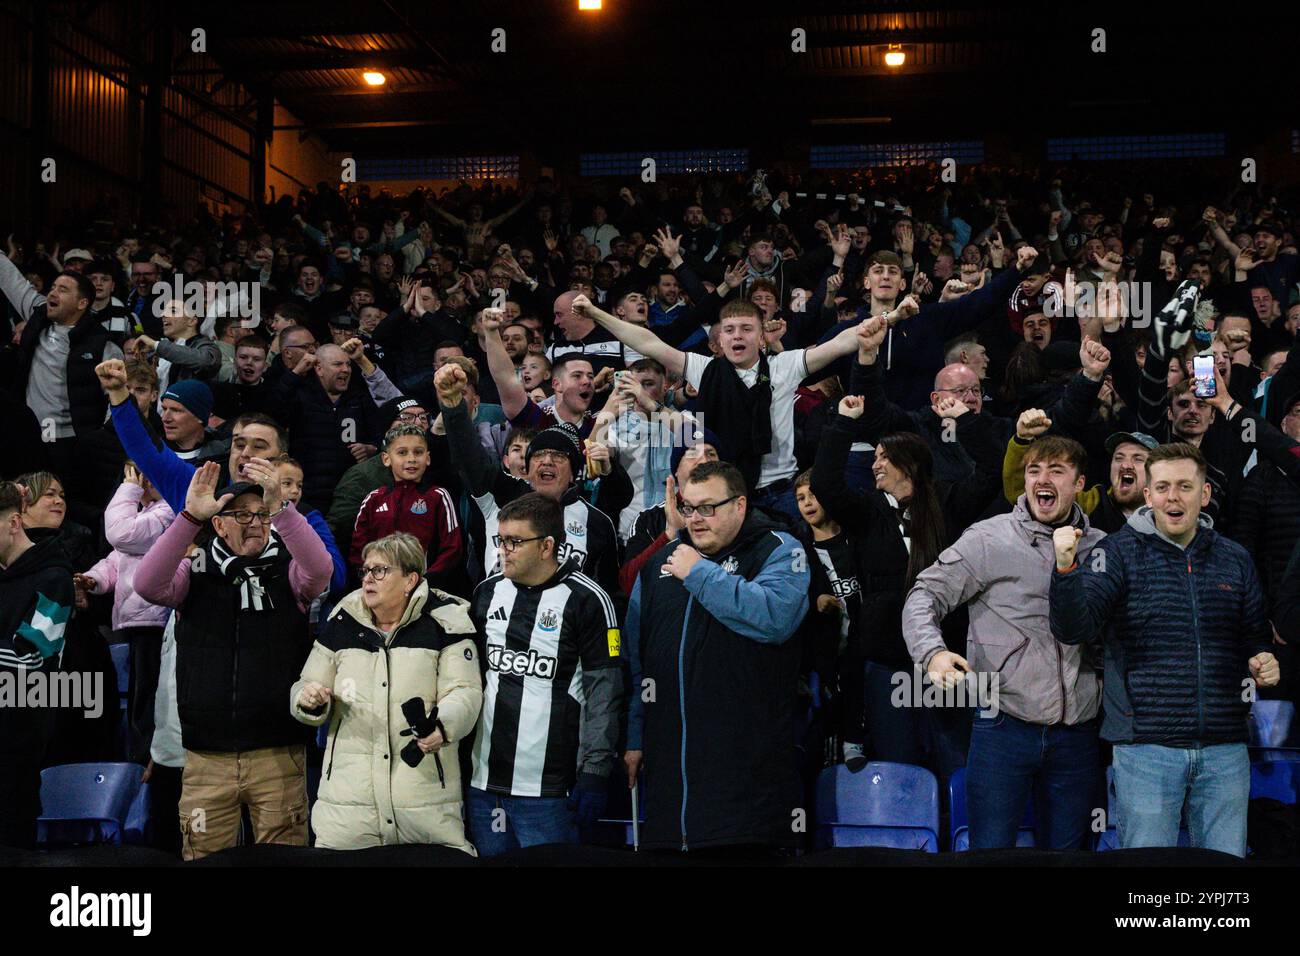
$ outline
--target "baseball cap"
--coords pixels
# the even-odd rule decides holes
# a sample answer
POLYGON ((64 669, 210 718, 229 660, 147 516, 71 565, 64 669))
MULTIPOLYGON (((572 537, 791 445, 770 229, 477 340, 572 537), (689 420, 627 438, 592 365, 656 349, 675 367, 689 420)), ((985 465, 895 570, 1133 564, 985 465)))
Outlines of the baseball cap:
POLYGON ((418 407, 427 409, 425 405, 417 398, 406 396, 399 396, 384 403, 379 409, 382 422, 390 425, 397 422, 400 415, 409 408, 418 407))
POLYGON ((359 321, 357 317, 348 312, 341 312, 329 318, 328 324, 333 327, 343 329, 354 329, 359 328, 359 321))
POLYGON ((1108 456, 1112 456, 1119 445, 1125 443, 1136 443, 1152 451, 1160 444, 1155 438, 1145 433, 1137 432, 1118 432, 1113 434, 1106 440, 1105 447, 1108 456))
POLYGON ((70 250, 64 254, 62 258, 65 263, 69 261, 78 260, 90 262, 94 260, 94 256, 87 250, 79 247, 70 250))
POLYGON ((246 481, 240 481, 231 483, 215 492, 214 497, 217 501, 228 494, 232 495, 231 502, 226 507, 241 495, 251 492, 260 496, 264 493, 262 487, 254 482, 246 481))

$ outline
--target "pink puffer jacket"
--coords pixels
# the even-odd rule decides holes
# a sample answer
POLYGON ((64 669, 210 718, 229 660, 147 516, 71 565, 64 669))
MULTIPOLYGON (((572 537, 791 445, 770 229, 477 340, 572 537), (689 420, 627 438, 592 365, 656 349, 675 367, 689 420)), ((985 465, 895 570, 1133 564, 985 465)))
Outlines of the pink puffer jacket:
POLYGON ((134 592, 133 581, 136 568, 146 552, 175 518, 173 510, 162 499, 140 507, 143 490, 140 486, 125 481, 119 488, 105 511, 105 537, 114 550, 85 573, 96 581, 95 594, 114 593, 112 624, 114 629, 165 625, 170 609, 149 603, 134 592))

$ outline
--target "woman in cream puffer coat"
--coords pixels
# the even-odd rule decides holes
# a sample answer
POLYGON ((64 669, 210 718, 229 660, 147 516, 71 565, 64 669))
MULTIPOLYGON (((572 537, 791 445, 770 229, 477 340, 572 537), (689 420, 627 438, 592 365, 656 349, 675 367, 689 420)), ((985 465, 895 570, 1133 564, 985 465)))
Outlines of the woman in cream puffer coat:
POLYGON ((290 694, 291 710, 296 719, 308 725, 330 724, 319 795, 310 817, 319 848, 343 849, 414 843, 447 845, 475 854, 464 833, 458 747, 475 725, 483 699, 480 668, 467 601, 430 587, 423 581, 424 555, 414 536, 397 533, 369 544, 363 554, 363 587, 345 597, 332 613, 290 694), (421 699, 426 715, 436 703, 439 727, 417 742, 425 757, 413 768, 400 755, 412 738, 401 705, 415 696, 421 699))

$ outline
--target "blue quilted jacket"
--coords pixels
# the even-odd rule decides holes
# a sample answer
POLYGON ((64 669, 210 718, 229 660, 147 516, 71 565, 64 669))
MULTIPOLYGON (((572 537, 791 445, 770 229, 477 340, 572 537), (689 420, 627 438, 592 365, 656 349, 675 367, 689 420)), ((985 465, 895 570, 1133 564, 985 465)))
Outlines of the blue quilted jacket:
POLYGON ((1247 742, 1249 657, 1272 648, 1263 595, 1251 557, 1244 548, 1203 524, 1185 551, 1155 530, 1150 508, 1143 507, 1118 532, 1105 538, 1067 572, 1053 571, 1050 589, 1050 625, 1055 638, 1067 644, 1080 644, 1104 634, 1105 657, 1102 737, 1114 743, 1150 743, 1183 748, 1247 742))

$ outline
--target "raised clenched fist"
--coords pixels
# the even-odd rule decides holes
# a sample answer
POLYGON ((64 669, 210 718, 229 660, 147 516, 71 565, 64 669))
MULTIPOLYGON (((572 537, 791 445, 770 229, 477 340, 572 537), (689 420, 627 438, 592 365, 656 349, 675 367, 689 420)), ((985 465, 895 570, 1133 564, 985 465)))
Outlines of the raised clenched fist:
POLYGON ((465 371, 458 364, 450 362, 437 371, 434 377, 434 384, 441 404, 450 407, 460 404, 468 380, 465 371))
POLYGON ((127 392, 127 380, 125 364, 121 359, 111 359, 96 366, 95 373, 104 391, 112 397, 115 392, 127 392))
POLYGON ((1022 412, 1016 424, 1016 434, 1023 441, 1029 441, 1035 439, 1046 432, 1052 426, 1052 421, 1042 409, 1031 408, 1022 412))
POLYGON ((1059 571, 1066 571, 1074 565, 1078 543, 1083 534, 1082 530, 1070 525, 1056 528, 1053 534, 1053 544, 1056 556, 1056 564, 1059 571))

